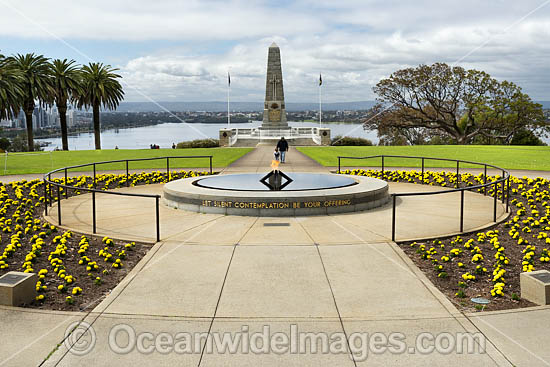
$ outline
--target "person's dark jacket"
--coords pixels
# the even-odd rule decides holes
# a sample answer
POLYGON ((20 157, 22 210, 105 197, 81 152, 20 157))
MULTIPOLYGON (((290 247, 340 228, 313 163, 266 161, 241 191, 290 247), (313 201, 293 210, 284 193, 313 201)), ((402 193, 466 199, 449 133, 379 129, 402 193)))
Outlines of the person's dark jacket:
POLYGON ((278 141, 277 146, 278 150, 281 151, 288 151, 288 142, 285 140, 282 139, 278 141))

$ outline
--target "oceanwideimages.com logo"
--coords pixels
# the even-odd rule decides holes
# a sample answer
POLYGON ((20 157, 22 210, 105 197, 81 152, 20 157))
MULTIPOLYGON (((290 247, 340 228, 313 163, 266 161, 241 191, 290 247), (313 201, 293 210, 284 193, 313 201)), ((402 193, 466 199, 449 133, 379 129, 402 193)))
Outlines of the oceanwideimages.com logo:
MULTIPOLYGON (((248 325, 242 325, 240 330, 235 332, 179 332, 175 333, 142 331, 138 332, 130 324, 117 324, 111 328, 105 341, 112 352, 123 355, 131 353, 150 354, 154 353, 165 354, 286 354, 352 354, 355 361, 364 361, 372 354, 430 354, 434 353, 445 354, 485 354, 486 338, 480 333, 433 333, 425 332, 417 334, 412 341, 402 332, 381 333, 355 332, 347 335, 343 332, 328 333, 324 332, 308 332, 299 330, 298 325, 292 324, 287 331, 272 331, 270 325, 264 325, 260 331, 251 331, 248 325)), ((71 353, 80 356, 90 353, 94 348, 98 340, 95 330, 88 323, 80 322, 68 327, 64 344, 71 353)))

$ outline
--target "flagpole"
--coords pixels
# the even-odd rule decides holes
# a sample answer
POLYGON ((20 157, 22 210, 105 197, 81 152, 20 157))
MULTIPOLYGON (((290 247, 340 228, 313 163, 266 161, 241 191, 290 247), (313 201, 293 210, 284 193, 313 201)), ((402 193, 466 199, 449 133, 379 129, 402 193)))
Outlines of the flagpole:
POLYGON ((321 90, 322 82, 321 75, 320 73, 319 91, 319 127, 322 128, 322 105, 321 90))
POLYGON ((228 129, 230 126, 230 75, 228 71, 228 80, 227 97, 227 111, 228 125, 228 129))

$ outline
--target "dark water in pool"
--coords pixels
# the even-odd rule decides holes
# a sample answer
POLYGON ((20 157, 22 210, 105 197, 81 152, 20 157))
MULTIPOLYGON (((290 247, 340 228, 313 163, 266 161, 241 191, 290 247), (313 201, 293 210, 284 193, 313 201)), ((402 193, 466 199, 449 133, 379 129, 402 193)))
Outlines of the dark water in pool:
MULTIPOLYGON (((233 190, 242 191, 271 191, 260 181, 266 174, 239 174, 211 176, 195 181, 195 184, 198 186, 215 189, 233 190)), ((349 177, 339 175, 304 173, 284 173, 290 177, 293 181, 282 189, 282 191, 317 190, 343 187, 356 184, 355 180, 349 177)), ((281 183, 285 183, 284 177, 281 183)))

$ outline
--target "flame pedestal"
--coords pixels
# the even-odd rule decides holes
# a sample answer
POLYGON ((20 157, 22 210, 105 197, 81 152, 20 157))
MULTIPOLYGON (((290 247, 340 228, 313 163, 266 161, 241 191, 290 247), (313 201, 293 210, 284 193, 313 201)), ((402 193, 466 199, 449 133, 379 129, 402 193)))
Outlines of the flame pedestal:
POLYGON ((279 171, 273 171, 269 175, 254 174, 236 174, 188 178, 170 182, 164 186, 163 203, 169 207, 196 212, 249 216, 305 216, 362 211, 385 205, 390 199, 387 182, 370 177, 306 173, 292 173, 290 177, 279 171))

